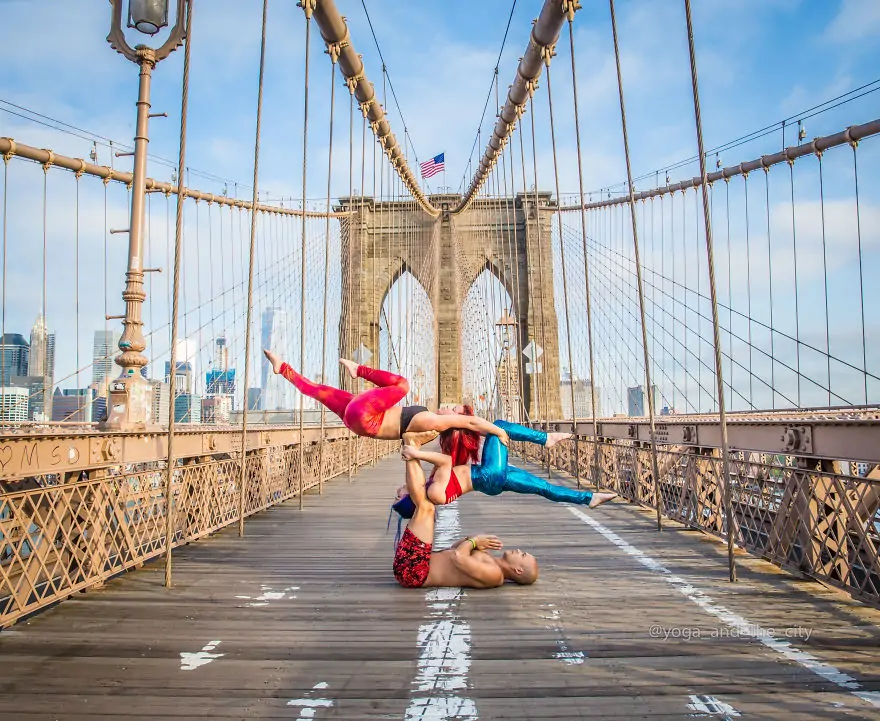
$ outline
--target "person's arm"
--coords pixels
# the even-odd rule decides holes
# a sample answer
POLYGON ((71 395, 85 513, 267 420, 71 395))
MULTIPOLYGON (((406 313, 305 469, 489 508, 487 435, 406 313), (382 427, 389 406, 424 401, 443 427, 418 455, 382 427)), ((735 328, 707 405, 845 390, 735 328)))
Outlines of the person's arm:
POLYGON ((500 569, 497 565, 479 561, 473 557, 474 551, 501 550, 502 546, 501 542, 496 536, 477 536, 466 538, 453 549, 452 556, 453 565, 459 570, 477 582, 486 586, 497 586, 503 583, 504 577, 500 569))
POLYGON ((480 417, 460 414, 435 414, 434 421, 434 428, 439 431, 457 428, 473 431, 485 436, 490 435, 497 436, 504 445, 508 445, 509 440, 507 432, 503 429, 488 421, 480 417))
POLYGON ((452 467, 452 458, 448 455, 440 453, 424 451, 415 446, 404 446, 402 450, 402 456, 407 460, 411 460, 424 461, 433 465, 438 468, 446 466, 452 467))
POLYGON ((468 427, 468 429, 476 431, 483 435, 492 435, 497 436, 502 443, 507 446, 509 442, 509 438, 507 432, 503 429, 484 419, 476 416, 461 416, 461 418, 467 418, 471 423, 468 427))

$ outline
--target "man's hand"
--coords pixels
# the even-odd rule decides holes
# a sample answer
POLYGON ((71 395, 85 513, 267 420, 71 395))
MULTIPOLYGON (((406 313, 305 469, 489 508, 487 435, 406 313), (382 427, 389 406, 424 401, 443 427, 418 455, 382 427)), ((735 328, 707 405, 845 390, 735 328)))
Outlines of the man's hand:
POLYGON ((510 439, 506 431, 502 430, 501 429, 501 433, 497 436, 502 444, 507 447, 509 444, 510 439))
POLYGON ((413 446, 408 445, 404 445, 401 450, 401 457, 406 461, 419 459, 419 452, 417 448, 413 446))
POLYGON ((500 550, 504 547, 501 541, 497 536, 491 535, 472 536, 471 538, 476 546, 476 550, 482 551, 493 550, 500 550))

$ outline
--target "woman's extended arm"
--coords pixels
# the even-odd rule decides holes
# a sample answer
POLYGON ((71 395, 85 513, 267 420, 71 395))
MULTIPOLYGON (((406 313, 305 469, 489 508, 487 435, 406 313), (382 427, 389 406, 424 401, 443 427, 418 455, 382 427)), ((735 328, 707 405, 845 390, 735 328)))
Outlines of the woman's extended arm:
POLYGON ((492 435, 497 436, 502 443, 506 446, 509 442, 509 438, 506 431, 492 423, 482 418, 475 416, 459 416, 459 418, 467 419, 470 423, 466 426, 468 429, 476 431, 483 435, 492 435))
POLYGON ((414 446, 404 446, 402 450, 403 457, 408 460, 415 460, 424 461, 437 467, 452 466, 452 460, 451 456, 441 453, 424 451, 414 446))

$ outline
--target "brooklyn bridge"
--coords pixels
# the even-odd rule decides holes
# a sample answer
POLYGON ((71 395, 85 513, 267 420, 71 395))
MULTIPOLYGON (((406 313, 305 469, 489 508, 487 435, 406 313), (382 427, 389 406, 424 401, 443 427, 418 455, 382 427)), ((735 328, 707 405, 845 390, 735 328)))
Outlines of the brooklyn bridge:
POLYGON ((745 79, 726 66, 734 14, 786 13, 778 8, 720 9, 720 3, 551 0, 425 8, 366 0, 49 2, 0 2, 6 49, 0 49, 2 300, 0 350, 0 719, 172 718, 349 719, 880 718, 880 291, 880 115, 874 78, 880 20, 870 2, 800 3, 809 20, 781 28, 789 65, 849 58, 846 74, 825 87, 813 65, 793 69, 776 88, 775 39, 749 34, 741 53, 762 53, 745 79), (262 349, 274 350, 306 378, 356 394, 371 386, 342 372, 338 358, 397 373, 410 381, 400 405, 459 410, 572 437, 551 447, 511 441, 510 463, 556 485, 618 496, 597 509, 514 493, 469 495, 436 509, 435 550, 457 548, 465 534, 492 534, 539 559, 539 579, 528 586, 402 588, 395 582, 390 507, 406 477, 400 441, 357 435, 330 411, 274 373, 262 349), (429 23, 438 12, 462 38, 452 42, 429 23), (730 101, 723 83, 756 89, 730 101), (444 153, 429 133, 459 141, 444 153))

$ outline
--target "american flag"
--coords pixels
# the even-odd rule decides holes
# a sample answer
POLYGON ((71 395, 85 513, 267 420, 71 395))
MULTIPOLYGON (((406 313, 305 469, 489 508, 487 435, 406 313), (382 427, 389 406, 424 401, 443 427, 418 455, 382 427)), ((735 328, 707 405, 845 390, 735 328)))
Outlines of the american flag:
POLYGON ((440 154, 427 161, 421 163, 420 166, 422 179, 429 178, 445 170, 444 152, 440 154))

